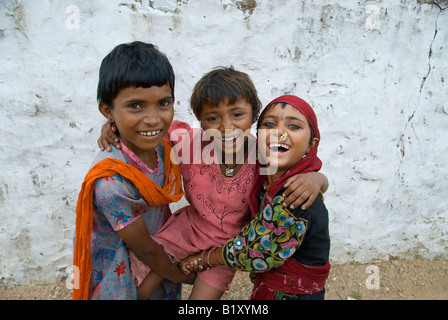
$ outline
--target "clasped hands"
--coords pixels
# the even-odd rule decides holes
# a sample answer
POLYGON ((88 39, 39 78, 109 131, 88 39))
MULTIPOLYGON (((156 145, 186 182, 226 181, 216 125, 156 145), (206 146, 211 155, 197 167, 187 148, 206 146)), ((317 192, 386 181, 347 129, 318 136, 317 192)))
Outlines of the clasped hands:
POLYGON ((210 248, 212 249, 205 250, 198 254, 189 256, 181 261, 180 266, 181 271, 186 275, 192 274, 190 273, 195 272, 201 272, 209 269, 217 265, 216 248, 210 248))

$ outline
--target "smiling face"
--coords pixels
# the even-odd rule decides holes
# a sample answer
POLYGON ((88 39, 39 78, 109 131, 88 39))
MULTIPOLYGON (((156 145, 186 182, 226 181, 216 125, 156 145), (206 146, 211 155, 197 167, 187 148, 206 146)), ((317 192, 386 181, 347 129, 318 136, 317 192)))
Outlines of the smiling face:
POLYGON ((317 141, 317 138, 311 139, 311 129, 307 119, 301 112, 287 103, 283 108, 282 104, 276 104, 264 113, 263 117, 260 121, 258 136, 260 141, 259 145, 264 149, 263 151, 267 158, 270 167, 276 168, 275 178, 280 176, 303 158, 304 155, 310 151, 317 141))
POLYGON ((219 150, 229 154, 235 154, 240 151, 247 139, 253 120, 252 107, 246 100, 240 99, 233 104, 221 103, 217 106, 213 106, 209 104, 205 104, 202 108, 200 118, 202 129, 206 131, 213 141, 219 150))
POLYGON ((119 132, 120 138, 124 144, 140 158, 144 163, 154 162, 155 149, 162 140, 168 129, 173 119, 174 113, 174 100, 171 89, 169 85, 165 85, 161 87, 153 86, 146 88, 141 88, 129 87, 120 91, 113 101, 113 107, 100 102, 99 107, 101 113, 112 122, 115 122, 119 132))

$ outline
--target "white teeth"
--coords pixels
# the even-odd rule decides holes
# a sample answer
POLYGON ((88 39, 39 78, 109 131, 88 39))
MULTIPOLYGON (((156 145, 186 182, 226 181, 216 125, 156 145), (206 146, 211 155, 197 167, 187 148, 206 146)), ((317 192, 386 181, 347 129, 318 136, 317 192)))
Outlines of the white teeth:
POLYGON ((277 148, 280 147, 284 148, 288 150, 291 148, 287 145, 283 144, 270 144, 269 146, 270 148, 277 147, 277 148))
POLYGON ((138 133, 144 136, 152 136, 156 135, 162 131, 160 130, 156 131, 152 131, 144 132, 140 132, 138 133))
POLYGON ((239 136, 234 136, 232 137, 222 138, 222 141, 230 141, 235 139, 239 136))

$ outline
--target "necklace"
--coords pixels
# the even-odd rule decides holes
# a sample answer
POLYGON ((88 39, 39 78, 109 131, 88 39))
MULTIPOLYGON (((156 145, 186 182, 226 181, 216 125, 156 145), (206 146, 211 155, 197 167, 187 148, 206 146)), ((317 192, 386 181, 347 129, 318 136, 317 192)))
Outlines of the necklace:
POLYGON ((225 170, 225 176, 228 177, 233 177, 234 175, 234 170, 237 164, 236 164, 233 166, 228 166, 228 165, 224 163, 225 167, 226 167, 225 170))
POLYGON ((227 165, 223 160, 222 164, 223 163, 225 167, 225 176, 228 177, 233 177, 235 174, 235 169, 237 165, 241 163, 244 164, 246 155, 244 158, 237 158, 235 164, 232 166, 227 165))

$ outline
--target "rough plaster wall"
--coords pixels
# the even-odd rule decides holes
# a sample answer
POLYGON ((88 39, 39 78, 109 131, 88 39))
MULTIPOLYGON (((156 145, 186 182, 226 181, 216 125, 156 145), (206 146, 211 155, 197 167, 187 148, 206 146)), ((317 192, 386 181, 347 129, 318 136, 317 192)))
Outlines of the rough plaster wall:
POLYGON ((391 256, 407 258, 447 259, 447 232, 448 144, 447 140, 448 106, 448 18, 447 1, 392 0, 388 1, 222 0, 121 0, 110 1, 0 0, 0 243, 0 284, 53 283, 66 276, 65 269, 72 262, 72 238, 77 197, 83 177, 97 151, 96 142, 103 119, 97 110, 95 98, 98 68, 102 58, 117 44, 134 40, 152 42, 168 55, 176 72, 176 118, 192 122, 196 119, 188 109, 189 96, 194 85, 204 73, 219 65, 232 65, 252 76, 264 104, 280 94, 291 93, 303 97, 313 105, 318 116, 322 135, 320 154, 331 185, 326 195, 326 203, 331 215, 332 263, 363 262, 387 259, 391 256))

